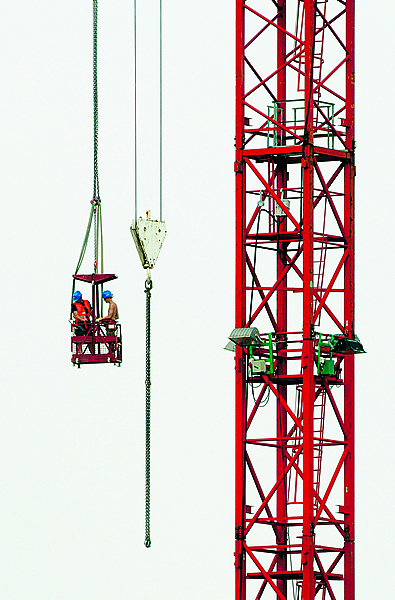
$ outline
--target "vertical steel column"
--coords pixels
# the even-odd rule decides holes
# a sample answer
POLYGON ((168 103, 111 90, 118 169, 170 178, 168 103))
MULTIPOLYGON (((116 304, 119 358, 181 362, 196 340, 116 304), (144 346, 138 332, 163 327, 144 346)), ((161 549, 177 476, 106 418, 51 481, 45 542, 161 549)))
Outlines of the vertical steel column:
MULTIPOLYGON (((244 143, 244 106, 243 102, 244 88, 244 15, 243 0, 237 0, 236 15, 236 133, 235 141, 236 153, 234 166, 236 182, 236 212, 238 216, 236 223, 236 238, 235 242, 236 258, 235 317, 236 327, 242 327, 246 319, 246 298, 245 294, 246 278, 246 258, 244 242, 245 236, 245 168, 243 164, 242 155, 244 143)), ((245 519, 245 433, 246 411, 246 371, 245 358, 241 348, 237 348, 235 358, 235 499, 235 599, 246 600, 245 577, 245 554, 243 546, 245 519)))
MULTIPOLYGON (((345 285, 344 303, 345 327, 349 336, 353 337, 355 330, 354 316, 355 298, 355 250, 354 231, 355 189, 355 162, 354 158, 355 142, 355 88, 354 84, 355 70, 355 7, 354 0, 348 0, 346 7, 346 43, 348 51, 348 59, 346 67, 346 104, 347 146, 350 150, 350 158, 344 166, 344 178, 345 200, 344 223, 347 239, 348 255, 345 265, 345 285)), ((344 568, 345 572, 344 587, 344 597, 351 600, 355 599, 355 560, 354 551, 355 529, 355 469, 354 446, 354 377, 354 356, 349 356, 345 358, 344 391, 344 416, 348 454, 345 461, 344 476, 344 510, 345 540, 344 568)))
MULTIPOLYGON (((281 481, 276 494, 277 514, 280 522, 277 528, 277 572, 287 572, 287 479, 283 477, 286 464, 285 460, 287 428, 287 412, 278 397, 277 402, 277 434, 278 444, 276 461, 277 479, 281 481)), ((286 93, 286 71, 282 67, 286 59, 286 0, 279 0, 278 6, 277 53, 277 97, 278 117, 280 124, 285 124, 287 116, 286 93)), ((277 255, 277 278, 281 280, 277 295, 277 325, 280 343, 277 349, 281 350, 286 348, 287 314, 287 277, 281 278, 288 244, 280 240, 277 255)), ((276 164, 277 172, 277 187, 279 195, 287 189, 287 165, 285 161, 281 161, 276 164)), ((277 365, 278 373, 283 376, 287 374, 287 362, 285 357, 279 355, 277 365)), ((279 238, 287 229, 287 220, 283 217, 279 217, 277 223, 279 238)), ((287 596, 287 580, 278 580, 277 586, 285 599, 287 596)), ((278 394, 287 402, 287 386, 278 384, 278 394)), ((278 127, 277 139, 284 135, 282 130, 278 127)))
POLYGON ((302 161, 303 177, 303 322, 302 326, 303 336, 303 352, 302 363, 303 385, 302 395, 303 409, 303 530, 302 561, 303 577, 302 596, 304 600, 313 600, 315 595, 315 583, 313 566, 314 554, 314 534, 313 505, 313 449, 314 445, 313 414, 315 393, 314 376, 313 331, 313 197, 314 175, 313 116, 313 75, 315 20, 315 0, 304 0, 305 14, 305 77, 304 106, 305 124, 302 161))

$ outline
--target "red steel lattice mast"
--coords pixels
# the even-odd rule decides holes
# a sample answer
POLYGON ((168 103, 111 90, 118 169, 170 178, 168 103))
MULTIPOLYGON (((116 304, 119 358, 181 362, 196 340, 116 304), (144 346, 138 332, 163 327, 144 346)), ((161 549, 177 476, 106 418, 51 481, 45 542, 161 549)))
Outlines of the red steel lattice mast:
POLYGON ((243 328, 246 338, 254 326, 259 331, 260 341, 238 342, 235 336, 236 408, 235 600, 259 600, 263 598, 310 600, 319 598, 354 600, 354 354, 363 350, 354 331, 354 0, 236 0, 236 301, 235 328, 243 328))

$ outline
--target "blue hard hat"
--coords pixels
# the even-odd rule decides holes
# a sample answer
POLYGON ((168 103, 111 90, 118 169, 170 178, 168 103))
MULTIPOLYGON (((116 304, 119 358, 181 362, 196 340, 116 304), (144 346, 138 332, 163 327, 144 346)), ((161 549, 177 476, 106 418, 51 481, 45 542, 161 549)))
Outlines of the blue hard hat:
POLYGON ((111 291, 107 290, 102 293, 102 298, 105 299, 112 297, 113 297, 113 293, 112 295, 111 291))
POLYGON ((72 298, 73 302, 75 302, 81 299, 82 297, 82 295, 80 291, 75 291, 72 298))

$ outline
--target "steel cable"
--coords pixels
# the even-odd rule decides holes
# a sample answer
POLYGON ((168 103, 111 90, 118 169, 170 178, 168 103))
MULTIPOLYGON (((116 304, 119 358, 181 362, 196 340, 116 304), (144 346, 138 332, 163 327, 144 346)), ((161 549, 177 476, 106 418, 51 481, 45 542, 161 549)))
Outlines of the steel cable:
MULTIPOLYGON (((145 283, 146 303, 146 368, 145 391, 146 400, 145 415, 145 437, 146 441, 145 456, 145 539, 144 544, 147 548, 151 547, 150 526, 150 449, 151 405, 151 301, 152 280, 148 269, 147 278, 145 283)), ((138 205, 138 142, 137 119, 137 0, 133 1, 133 17, 134 21, 133 25, 134 39, 134 210, 135 222, 137 225, 138 205)), ((159 70, 160 74, 159 81, 159 189, 160 221, 162 221, 162 203, 163 157, 162 143, 163 135, 163 92, 162 94, 163 72, 162 63, 163 63, 162 40, 162 0, 159 0, 159 70)))
MULTIPOLYGON (((100 247, 100 272, 103 273, 104 266, 103 253, 103 235, 101 205, 99 187, 98 160, 98 93, 97 70, 97 49, 98 27, 98 0, 93 0, 93 23, 92 27, 93 33, 93 157, 94 161, 93 186, 93 196, 91 202, 91 208, 87 226, 75 273, 78 273, 85 256, 93 221, 94 237, 94 272, 98 274, 99 258, 99 245, 100 247)), ((73 278, 72 295, 75 289, 75 281, 73 278)), ((70 320, 72 315, 70 311, 70 320)))
POLYGON ((135 213, 135 220, 137 223, 137 4, 136 0, 134 0, 134 177, 135 213))
POLYGON ((163 164, 163 140, 162 142, 163 134, 163 87, 162 83, 163 79, 163 62, 162 39, 162 0, 160 0, 160 24, 159 22, 160 33, 159 38, 160 36, 160 81, 160 102, 159 100, 160 108, 160 141, 159 145, 160 155, 160 216, 160 221, 162 221, 162 196, 163 164))
POLYGON ((98 161, 99 116, 98 115, 98 87, 97 64, 97 49, 98 27, 98 0, 93 0, 93 152, 94 165, 93 182, 93 196, 92 200, 94 217, 94 272, 98 273, 99 253, 99 245, 101 245, 101 252, 103 252, 103 240, 99 233, 102 232, 101 225, 100 197, 99 184, 98 161))
POLYGON ((85 235, 82 247, 78 261, 75 271, 75 274, 77 274, 80 268, 83 261, 84 256, 85 256, 87 245, 89 238, 91 227, 94 209, 93 211, 93 204, 92 206, 89 217, 85 235))
MULTIPOLYGON (((94 211, 93 210, 93 203, 91 209, 85 234, 80 254, 75 271, 75 275, 78 273, 82 263, 85 255, 88 242, 91 228, 92 220, 94 211)), ((73 278, 71 297, 71 299, 73 295, 75 290, 75 279, 73 278)), ((72 310, 70 310, 70 322, 72 318, 72 310)))
POLYGON ((94 214, 94 272, 97 273, 98 269, 97 270, 98 260, 98 249, 97 228, 97 207, 95 207, 94 214))
POLYGON ((150 438, 151 416, 151 309, 150 305, 151 301, 151 292, 153 285, 149 275, 145 283, 146 303, 146 374, 145 385, 146 405, 145 414, 146 418, 145 429, 146 448, 145 453, 145 468, 146 472, 145 477, 145 539, 144 544, 147 548, 151 547, 150 528, 150 438))
POLYGON ((93 198, 95 201, 99 199, 100 195, 99 188, 98 163, 98 127, 99 123, 98 116, 98 90, 97 67, 97 45, 98 23, 98 0, 93 0, 93 114, 94 136, 94 170, 93 193, 93 198))
MULTIPOLYGON (((163 28, 162 23, 162 0, 159 0, 159 194, 160 216, 160 222, 163 218, 163 53, 162 32, 163 28)), ((137 0, 134 0, 134 206, 135 220, 137 223, 138 203, 138 155, 137 124, 137 0)))

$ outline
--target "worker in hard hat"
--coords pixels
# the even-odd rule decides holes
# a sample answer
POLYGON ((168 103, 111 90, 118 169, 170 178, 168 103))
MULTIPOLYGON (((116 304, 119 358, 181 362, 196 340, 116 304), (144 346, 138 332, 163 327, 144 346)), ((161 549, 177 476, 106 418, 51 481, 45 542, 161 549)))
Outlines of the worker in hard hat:
POLYGON ((108 320, 106 319, 118 320, 119 316, 117 304, 113 301, 113 294, 108 290, 104 291, 103 290, 102 297, 109 306, 108 307, 108 312, 107 316, 102 319, 97 319, 100 320, 108 320))
MULTIPOLYGON (((116 322, 119 318, 118 309, 116 304, 113 300, 113 294, 108 289, 102 293, 102 297, 108 306, 108 312, 107 316, 99 319, 106 328, 106 332, 107 336, 117 336, 117 326, 116 322)), ((116 343, 113 342, 109 342, 109 350, 115 353, 116 349, 116 343)))
POLYGON ((87 334, 89 330, 90 324, 90 316, 92 311, 91 306, 88 300, 83 299, 81 292, 77 290, 73 294, 71 311, 74 317, 74 335, 78 336, 87 334))

